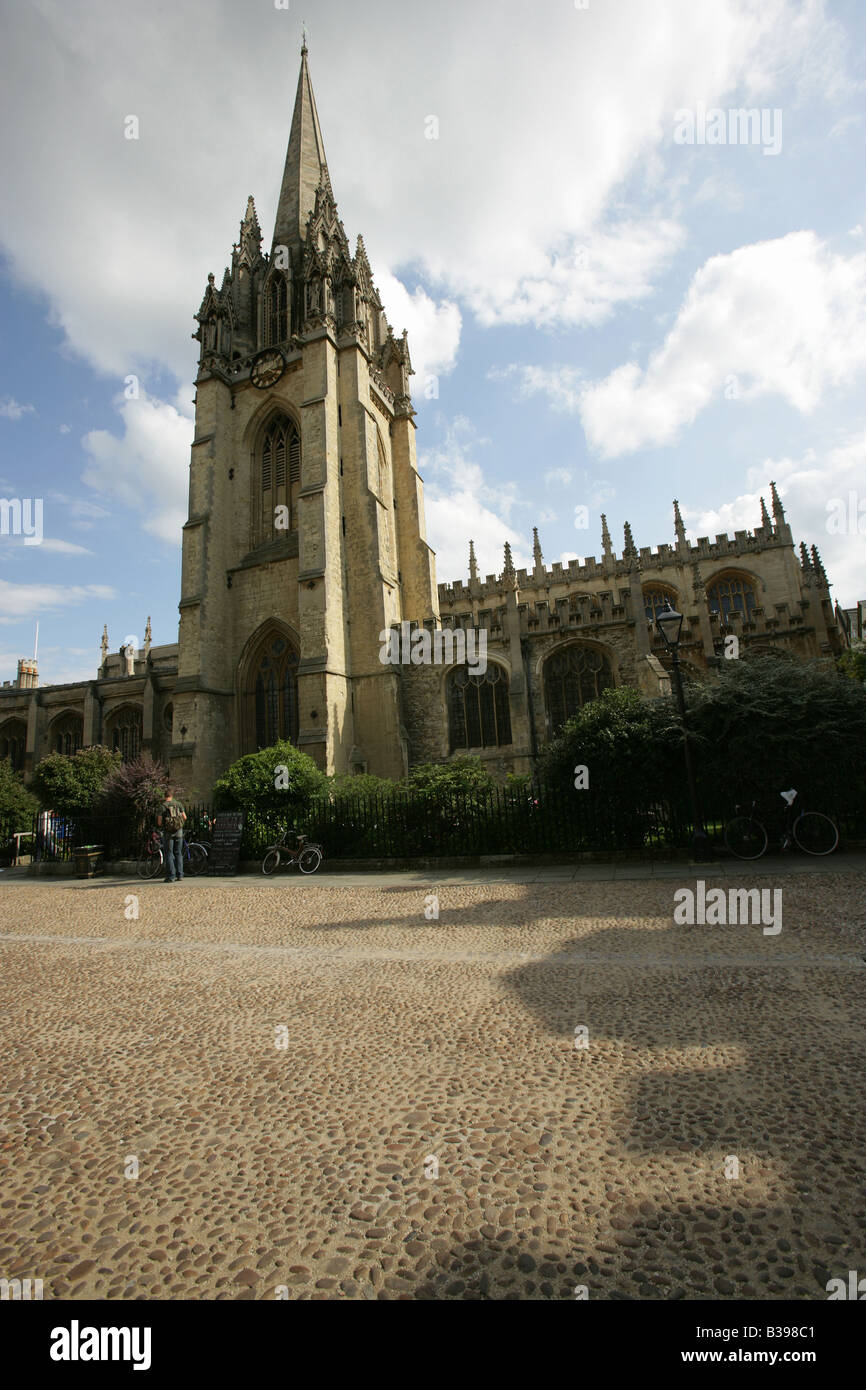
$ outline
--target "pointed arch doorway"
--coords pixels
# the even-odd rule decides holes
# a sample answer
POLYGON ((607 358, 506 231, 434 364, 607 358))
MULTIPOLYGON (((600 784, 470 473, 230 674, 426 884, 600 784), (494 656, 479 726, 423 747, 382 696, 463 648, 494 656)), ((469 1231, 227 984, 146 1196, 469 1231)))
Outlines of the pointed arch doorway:
POLYGON ((298 697, 297 678, 299 651, 292 637, 282 626, 273 623, 267 625, 254 640, 242 668, 240 686, 242 751, 246 754, 271 745, 282 739, 298 743, 298 697))

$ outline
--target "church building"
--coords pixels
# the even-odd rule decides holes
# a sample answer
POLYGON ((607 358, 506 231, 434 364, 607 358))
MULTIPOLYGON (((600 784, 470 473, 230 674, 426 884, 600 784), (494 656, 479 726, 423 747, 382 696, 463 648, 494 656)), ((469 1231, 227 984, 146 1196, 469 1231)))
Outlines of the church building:
POLYGON ((287 737, 330 773, 367 772, 398 779, 415 763, 477 752, 498 773, 531 770, 537 750, 576 709, 608 688, 629 683, 653 697, 669 690, 667 659, 653 620, 668 600, 685 615, 681 648, 686 673, 712 672, 732 635, 745 647, 832 659, 846 643, 818 551, 801 544, 798 555, 775 485, 754 530, 688 542, 676 502, 672 543, 639 549, 626 522, 622 552, 616 555, 604 516, 600 518, 602 557, 546 566, 536 531, 532 570, 516 569, 506 543, 501 574, 481 578, 470 542, 468 578, 437 586, 434 555, 426 539, 422 480, 418 472, 408 336, 395 337, 381 303, 361 236, 352 251, 336 207, 304 46, 271 248, 266 249, 252 196, 221 283, 209 274, 194 336, 200 344, 177 645, 152 646, 149 621, 142 650, 109 653, 106 633, 96 678, 76 685, 40 687, 35 662, 20 661, 18 679, 0 687, 0 754, 29 773, 44 754, 102 742, 130 757, 145 749, 165 761, 188 796, 207 798, 217 776, 238 757, 287 737), (382 659, 383 632, 469 629, 487 636, 485 671, 464 664, 416 665, 382 659))

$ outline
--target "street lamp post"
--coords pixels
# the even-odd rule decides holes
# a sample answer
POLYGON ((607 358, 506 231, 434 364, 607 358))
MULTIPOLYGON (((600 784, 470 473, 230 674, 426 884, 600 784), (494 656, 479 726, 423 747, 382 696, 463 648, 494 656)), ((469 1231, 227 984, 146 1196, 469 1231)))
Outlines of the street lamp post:
POLYGON ((687 721, 684 693, 679 657, 679 646, 683 615, 675 610, 669 603, 656 614, 656 625, 671 655, 673 683, 683 728, 685 765, 693 825, 692 848, 695 861, 702 861, 707 858, 708 840, 700 812, 692 758, 690 738, 687 721))

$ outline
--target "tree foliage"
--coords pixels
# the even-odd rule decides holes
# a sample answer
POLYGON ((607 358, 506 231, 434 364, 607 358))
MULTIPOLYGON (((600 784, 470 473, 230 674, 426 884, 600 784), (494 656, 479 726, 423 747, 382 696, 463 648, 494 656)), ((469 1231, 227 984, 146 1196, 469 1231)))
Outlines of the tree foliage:
POLYGON ((80 749, 72 756, 53 752, 42 759, 35 769, 29 786, 38 798, 43 807, 73 818, 84 816, 95 810, 108 775, 121 764, 121 754, 101 745, 93 745, 80 749))
POLYGON ((17 828, 25 828, 40 806, 37 799, 25 786, 22 775, 13 769, 11 761, 7 758, 0 760, 0 818, 15 819, 17 828))

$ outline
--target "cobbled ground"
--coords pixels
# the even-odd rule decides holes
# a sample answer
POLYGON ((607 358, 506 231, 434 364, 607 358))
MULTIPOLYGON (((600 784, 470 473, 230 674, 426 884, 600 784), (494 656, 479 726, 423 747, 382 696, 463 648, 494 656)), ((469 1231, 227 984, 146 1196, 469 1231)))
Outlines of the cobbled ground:
POLYGON ((2 1059, 0 1277, 43 1278, 45 1299, 575 1299, 826 1299, 826 1281, 866 1267, 864 979, 866 975, 866 873, 805 874, 785 880, 783 930, 770 937, 759 926, 675 926, 674 882, 502 883, 430 886, 325 885, 308 879, 156 882, 9 880, 0 889, 2 1059), (425 919, 432 892, 439 892, 439 920, 425 919))

